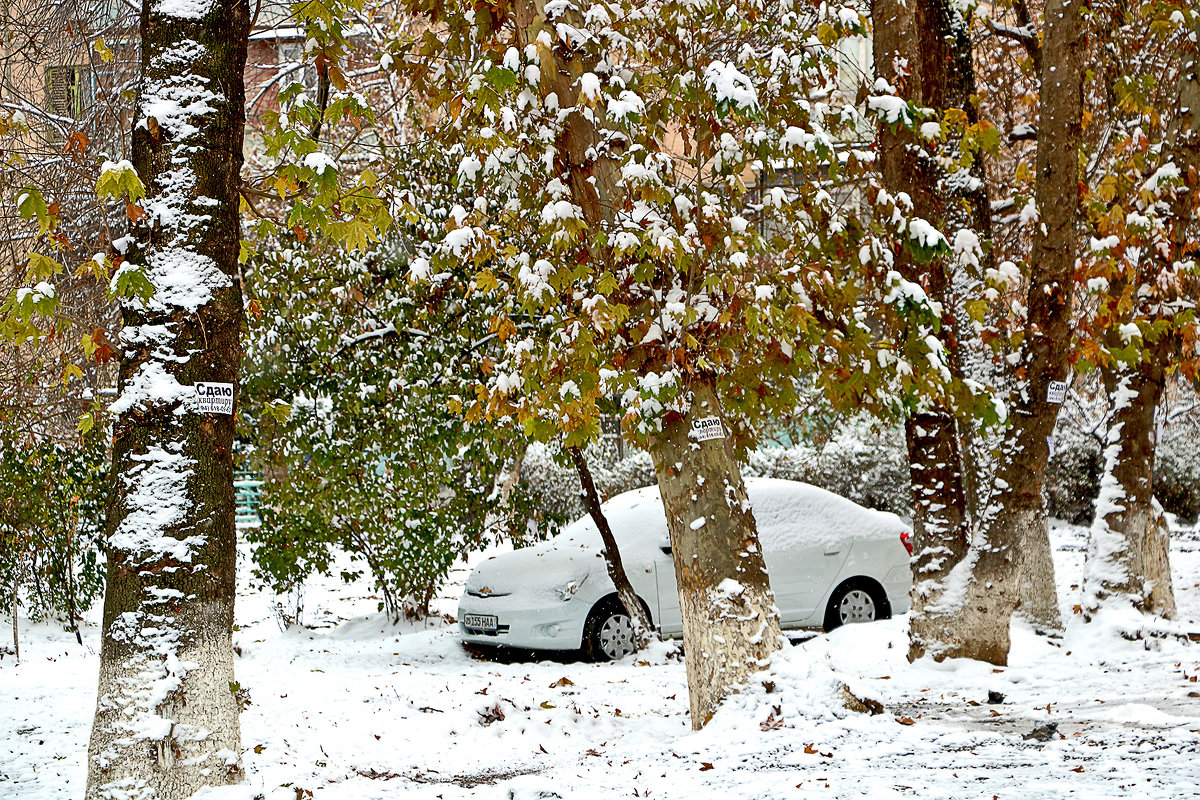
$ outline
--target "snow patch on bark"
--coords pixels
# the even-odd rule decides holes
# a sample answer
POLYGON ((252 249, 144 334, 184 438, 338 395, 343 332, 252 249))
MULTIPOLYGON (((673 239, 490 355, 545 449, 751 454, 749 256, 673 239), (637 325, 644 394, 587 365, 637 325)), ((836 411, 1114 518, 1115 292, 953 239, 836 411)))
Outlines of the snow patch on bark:
MULTIPOLYGON (((107 721, 100 742, 94 736, 91 760, 103 777, 88 796, 97 800, 147 800, 167 796, 190 796, 201 782, 187 788, 187 775, 202 776, 220 771, 237 771, 236 757, 222 737, 223 721, 212 717, 216 695, 231 692, 232 664, 224 655, 230 645, 206 626, 179 625, 165 601, 145 598, 139 611, 123 614, 108 634, 125 649, 122 658, 107 669, 102 663, 97 713, 107 721), (148 748, 160 766, 147 781, 137 766, 148 748), (190 769, 182 775, 170 767, 185 763, 190 769), (200 630, 190 639, 181 634, 184 629, 200 630), (189 695, 184 699, 179 693, 186 678, 189 695)), ((200 616, 218 617, 212 609, 202 608, 200 616)))
POLYGON ((214 3, 210 0, 158 0, 153 7, 153 12, 167 16, 191 19, 200 19, 211 13, 214 3))
POLYGON ((185 520, 191 509, 191 504, 187 497, 187 483, 192 474, 193 461, 182 453, 182 443, 171 443, 165 448, 150 446, 145 454, 129 456, 137 464, 124 477, 126 514, 109 540, 110 547, 139 559, 152 560, 167 558, 179 563, 191 563, 194 550, 204 545, 204 536, 195 535, 180 539, 164 533, 185 520))

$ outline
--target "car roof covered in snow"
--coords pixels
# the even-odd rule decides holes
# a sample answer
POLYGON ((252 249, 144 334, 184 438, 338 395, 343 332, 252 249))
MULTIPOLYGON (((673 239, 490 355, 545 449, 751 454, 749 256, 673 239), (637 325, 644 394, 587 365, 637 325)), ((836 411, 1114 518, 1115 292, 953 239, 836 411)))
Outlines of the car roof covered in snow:
MULTIPOLYGON (((896 537, 909 527, 895 514, 868 509, 829 491, 801 482, 769 478, 749 478, 745 481, 758 528, 761 546, 768 552, 842 542, 852 539, 875 540, 896 537)), ((668 542, 665 516, 657 485, 622 493, 603 504, 603 510, 624 557, 641 558, 668 542)), ((596 525, 589 515, 569 525, 560 535, 537 547, 550 549, 598 548, 600 541, 596 525)))

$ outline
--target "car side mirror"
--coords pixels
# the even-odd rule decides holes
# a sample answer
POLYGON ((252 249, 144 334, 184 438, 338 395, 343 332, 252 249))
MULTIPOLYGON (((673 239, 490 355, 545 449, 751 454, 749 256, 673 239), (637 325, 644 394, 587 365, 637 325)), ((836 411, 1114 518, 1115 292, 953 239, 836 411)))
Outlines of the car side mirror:
POLYGON ((672 555, 672 548, 670 544, 660 546, 660 549, 664 554, 669 556, 672 555))

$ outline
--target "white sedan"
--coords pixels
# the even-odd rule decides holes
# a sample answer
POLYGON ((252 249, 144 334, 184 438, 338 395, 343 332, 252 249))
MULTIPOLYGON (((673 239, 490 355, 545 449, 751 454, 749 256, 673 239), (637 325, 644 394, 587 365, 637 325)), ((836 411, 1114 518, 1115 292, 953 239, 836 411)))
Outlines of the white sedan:
MULTIPOLYGON (((866 509, 831 492, 799 482, 750 477, 746 483, 783 628, 833 628, 842 624, 884 619, 909 609, 911 539, 909 526, 894 514, 866 509)), ((631 651, 629 620, 607 573, 599 533, 590 517, 584 517, 547 542, 488 559, 470 574, 459 607, 459 626, 465 643, 547 650, 582 650, 597 660, 618 659, 631 651)), ((615 536, 631 584, 643 602, 654 625, 667 637, 682 634, 681 612, 665 517, 657 486, 620 494, 602 506, 615 536)))

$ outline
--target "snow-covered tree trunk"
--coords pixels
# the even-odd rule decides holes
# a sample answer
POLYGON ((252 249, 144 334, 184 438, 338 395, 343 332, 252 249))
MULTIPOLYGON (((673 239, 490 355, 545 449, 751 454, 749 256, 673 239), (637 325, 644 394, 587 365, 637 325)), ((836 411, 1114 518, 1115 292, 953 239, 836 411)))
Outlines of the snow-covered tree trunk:
POLYGON ((1154 498, 1153 470, 1156 439, 1155 414, 1163 387, 1165 354, 1148 352, 1137 366, 1115 370, 1114 410, 1109 422, 1101 486, 1085 564, 1082 604, 1086 620, 1114 601, 1147 614, 1171 618, 1176 610, 1168 557, 1169 531, 1163 511, 1154 498))
POLYGON ((1079 150, 1082 133, 1082 89, 1084 77, 1085 26, 1080 2, 1052 0, 1045 6, 1037 158, 1036 203, 1039 217, 1033 239, 1025 337, 1018 372, 1020 390, 1010 411, 1011 426, 1001 449, 993 491, 971 551, 972 576, 961 613, 955 618, 955 643, 947 656, 977 658, 996 664, 1007 664, 1011 615, 1018 608, 1043 630, 1061 628, 1042 490, 1050 443, 1062 399, 1050 384, 1066 381, 1072 329, 1072 295, 1079 238, 1079 150))
MULTIPOLYGON (((698 380, 693 386, 693 400, 687 416, 672 418, 650 448, 670 529, 683 619, 683 635, 693 727, 699 729, 709 720, 723 699, 742 685, 751 672, 764 666, 783 640, 751 510, 728 438, 700 443, 688 437, 692 420, 722 416, 713 385, 698 380)), ((544 32, 552 28, 541 5, 527 1, 515 7, 522 44, 537 42, 543 48, 540 87, 541 96, 555 95, 557 107, 565 109, 563 130, 554 149, 555 173, 566 175, 571 199, 578 205, 589 230, 604 230, 615 213, 611 198, 616 196, 616 161, 609 153, 620 145, 601 141, 597 124, 598 114, 581 101, 582 76, 595 66, 573 49, 568 37, 555 36, 547 48, 544 32)), ((601 266, 612 262, 611 252, 593 241, 587 257, 601 266)), ((580 23, 573 8, 559 7, 556 25, 580 23)))
POLYGON ((691 403, 686 415, 670 415, 650 448, 668 524, 679 593, 692 728, 701 729, 725 698, 739 689, 755 671, 765 668, 782 643, 779 619, 758 538, 756 524, 713 385, 697 379, 691 385, 691 403))
POLYGON ((963 482, 962 456, 955 417, 946 412, 913 414, 906 422, 906 439, 910 463, 910 478, 913 503, 914 576, 909 623, 909 660, 915 660, 928 654, 940 660, 958 610, 952 575, 969 550, 971 528, 963 482))
POLYGON ((204 413, 197 402, 198 381, 237 385, 243 309, 236 273, 239 246, 239 175, 242 162, 244 103, 242 82, 250 9, 243 0, 146 0, 141 16, 142 80, 134 124, 134 165, 146 189, 145 217, 128 239, 118 244, 127 257, 114 280, 136 270, 155 290, 150 300, 124 299, 119 399, 114 403, 114 483, 107 521, 108 567, 97 709, 89 747, 88 800, 138 800, 187 798, 202 787, 240 782, 238 706, 234 682, 232 636, 236 553, 232 449, 233 413, 204 413))
MULTIPOLYGON (((1113 385, 1114 409, 1109 422, 1105 453, 1105 467, 1085 567, 1082 603, 1085 619, 1092 619, 1107 605, 1131 607, 1144 614, 1172 618, 1176 609, 1169 562, 1169 533, 1164 514, 1154 498, 1153 470, 1157 435, 1155 415, 1177 339, 1167 333, 1159 333, 1156 339, 1144 343, 1137 364, 1107 367, 1106 382, 1113 385)), ((1162 242, 1141 257, 1139 280, 1146 284, 1180 272, 1179 266, 1195 255, 1200 165, 1200 67, 1194 40, 1180 67, 1170 127, 1158 174, 1178 174, 1184 183, 1174 189, 1164 204, 1169 214, 1162 242)), ((1193 304, 1197 281, 1190 279, 1192 298, 1177 298, 1193 304)), ((1141 626, 1130 625, 1129 635, 1136 635, 1141 626)), ((1200 30, 1200 23, 1192 18, 1192 31, 1200 30)))
MULTIPOLYGON (((905 425, 913 503, 914 580, 910 621, 910 660, 929 654, 940 657, 958 606, 947 596, 948 580, 969 549, 971 522, 958 422, 947 396, 924 398, 924 409, 912 413, 905 425)), ((903 90, 902 96, 920 107, 965 109, 971 116, 975 115, 969 99, 975 90, 971 50, 965 19, 942 0, 922 0, 907 3, 896 0, 874 0, 872 7, 876 76, 903 90)), ((893 194, 906 193, 912 201, 912 214, 933 224, 948 235, 984 228, 986 217, 978 212, 988 204, 955 191, 955 187, 973 186, 971 179, 950 181, 945 169, 913 132, 897 125, 881 125, 879 132, 879 166, 885 188, 893 194)), ((918 284, 943 308, 942 324, 936 336, 949 358, 953 377, 961 378, 958 349, 964 341, 955 310, 953 264, 943 256, 921 265, 906 249, 895 252, 895 266, 905 279, 918 284)), ((983 194, 982 181, 976 181, 975 194, 983 194)))

